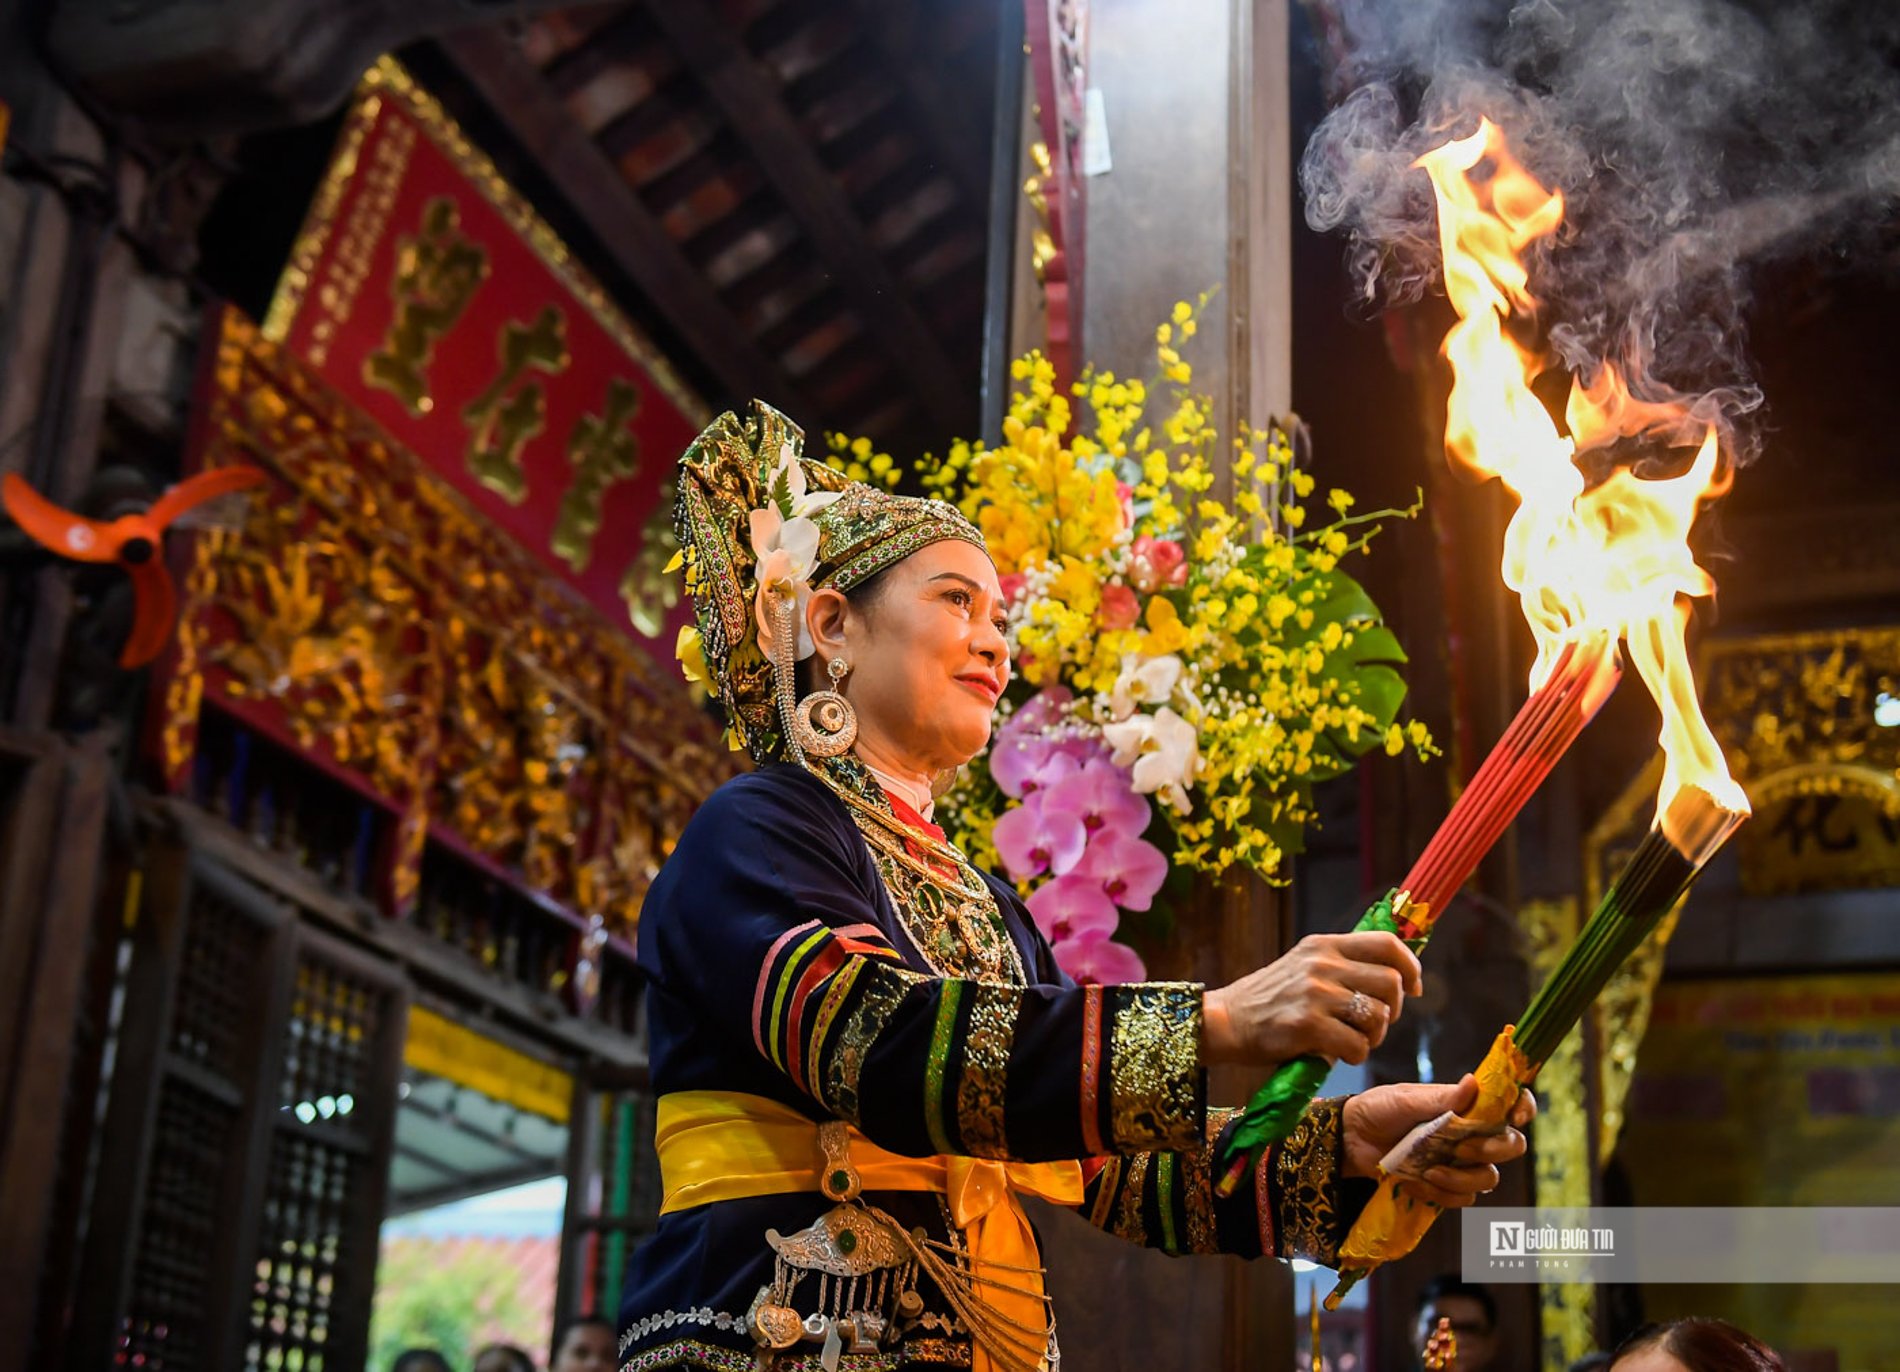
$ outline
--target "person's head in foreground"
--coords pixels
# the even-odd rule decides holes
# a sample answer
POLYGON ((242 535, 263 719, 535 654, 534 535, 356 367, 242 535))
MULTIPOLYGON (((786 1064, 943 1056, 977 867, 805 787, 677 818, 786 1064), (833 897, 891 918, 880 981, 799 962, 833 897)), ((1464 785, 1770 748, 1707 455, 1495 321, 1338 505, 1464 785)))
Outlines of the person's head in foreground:
POLYGON ((1441 1319, 1448 1320, 1456 1340, 1457 1372, 1484 1372, 1493 1366, 1497 1355, 1496 1325, 1497 1316, 1495 1299, 1484 1286, 1465 1282, 1455 1274, 1446 1273, 1433 1278, 1419 1291, 1414 1342, 1414 1353, 1420 1357, 1441 1319))
POLYGON ((442 1354, 432 1349, 412 1348, 399 1353, 391 1366, 391 1372, 451 1372, 450 1365, 442 1354))
POLYGON ((581 1317, 563 1326, 554 1343, 549 1372, 613 1372, 615 1357, 615 1329, 613 1323, 598 1317, 581 1317))
POLYGON ((532 1358, 518 1346, 502 1343, 492 1343, 483 1347, 476 1353, 472 1366, 472 1372, 536 1372, 532 1358))
POLYGON ((1646 1325, 1625 1339, 1616 1350, 1610 1372, 1787 1372, 1783 1360, 1773 1349, 1741 1329, 1717 1318, 1687 1318, 1663 1324, 1646 1325))

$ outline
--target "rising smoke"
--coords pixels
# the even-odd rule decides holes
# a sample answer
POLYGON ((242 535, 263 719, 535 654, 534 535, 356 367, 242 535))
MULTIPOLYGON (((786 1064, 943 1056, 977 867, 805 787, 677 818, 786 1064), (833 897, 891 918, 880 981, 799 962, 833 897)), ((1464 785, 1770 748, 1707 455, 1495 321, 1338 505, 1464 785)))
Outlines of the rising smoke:
POLYGON ((1748 369, 1744 327, 1751 269, 1771 259, 1827 248, 1850 253, 1890 221, 1900 203, 1900 0, 1337 0, 1322 7, 1337 55, 1336 106, 1310 139, 1300 171, 1310 225, 1349 232, 1354 279, 1368 302, 1403 303, 1431 288, 1437 272, 1436 224, 1429 182, 1411 163, 1423 151, 1474 131, 1480 112, 1501 126, 1525 168, 1566 195, 1565 226, 1531 264, 1547 348, 1585 378, 1613 359, 1643 399, 1698 395, 1697 414, 1729 430, 1731 454, 1745 459, 1754 447, 1741 417, 1761 403, 1748 369))

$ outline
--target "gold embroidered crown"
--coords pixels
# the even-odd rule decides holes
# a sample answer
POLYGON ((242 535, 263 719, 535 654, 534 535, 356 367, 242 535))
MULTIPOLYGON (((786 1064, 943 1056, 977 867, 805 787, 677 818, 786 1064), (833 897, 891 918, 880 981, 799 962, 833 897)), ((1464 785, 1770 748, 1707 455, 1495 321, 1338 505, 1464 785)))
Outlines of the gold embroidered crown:
MULTIPOLYGON (((950 503, 900 495, 848 479, 828 466, 801 458, 803 431, 772 407, 754 400, 746 420, 726 411, 704 430, 682 455, 675 522, 688 573, 708 682, 724 706, 739 741, 759 763, 784 754, 781 722, 774 708, 775 670, 759 638, 755 513, 771 509, 791 513, 808 508, 818 534, 805 585, 848 592, 925 546, 953 538, 986 550, 982 534, 950 503), (793 466, 802 477, 796 496, 786 486, 793 466)), ((788 650, 779 655, 785 664, 798 654, 788 650)))

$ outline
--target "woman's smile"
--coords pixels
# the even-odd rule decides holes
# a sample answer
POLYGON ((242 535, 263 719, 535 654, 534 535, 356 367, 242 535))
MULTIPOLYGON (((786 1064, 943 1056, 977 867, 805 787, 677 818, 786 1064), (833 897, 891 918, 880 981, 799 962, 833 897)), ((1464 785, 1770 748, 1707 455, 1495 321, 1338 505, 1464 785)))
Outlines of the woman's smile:
POLYGON ((993 676, 976 673, 957 675, 956 680, 969 686, 983 696, 987 702, 993 706, 1000 697, 1001 688, 993 676))

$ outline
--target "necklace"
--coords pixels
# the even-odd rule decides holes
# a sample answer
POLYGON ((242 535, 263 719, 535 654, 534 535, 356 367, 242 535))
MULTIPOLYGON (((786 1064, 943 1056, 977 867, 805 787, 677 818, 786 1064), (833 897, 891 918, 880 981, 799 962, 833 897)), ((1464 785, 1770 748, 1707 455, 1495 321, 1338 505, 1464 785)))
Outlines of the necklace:
POLYGON ((938 975, 953 976, 973 961, 982 977, 1027 984, 1021 958, 988 885, 954 846, 916 829, 820 774, 822 780, 845 802, 873 853, 914 946, 938 975), (917 858, 913 846, 937 862, 917 858))

